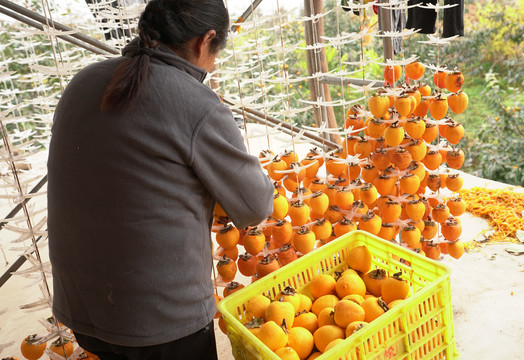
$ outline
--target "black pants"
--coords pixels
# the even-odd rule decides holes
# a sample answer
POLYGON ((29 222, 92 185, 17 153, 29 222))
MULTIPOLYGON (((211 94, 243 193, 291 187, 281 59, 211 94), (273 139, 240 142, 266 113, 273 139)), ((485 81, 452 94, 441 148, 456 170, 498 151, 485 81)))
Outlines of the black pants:
POLYGON ((169 343, 151 346, 139 347, 120 346, 105 342, 96 338, 74 332, 74 334, 79 345, 84 349, 96 355, 102 360, 185 360, 190 359, 217 360, 217 354, 215 337, 214 332, 214 322, 212 321, 207 326, 193 334, 169 343))
MULTIPOLYGON (((443 22, 442 38, 450 37, 455 35, 464 36, 464 0, 445 0, 443 4, 448 5, 457 4, 459 5, 451 8, 444 9, 442 22, 443 22)), ((436 30, 436 14, 435 10, 416 7, 408 9, 408 15, 406 28, 422 29, 419 33, 424 34, 434 34, 436 30)), ((433 4, 437 4, 438 0, 409 0, 408 5, 423 4, 429 3, 433 4)))

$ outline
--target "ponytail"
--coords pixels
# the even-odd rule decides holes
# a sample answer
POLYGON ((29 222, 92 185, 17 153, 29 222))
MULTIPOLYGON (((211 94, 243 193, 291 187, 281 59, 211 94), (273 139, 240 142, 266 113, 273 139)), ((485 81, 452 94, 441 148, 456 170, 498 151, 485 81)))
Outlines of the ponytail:
POLYGON ((151 69, 150 65, 151 57, 155 57, 155 50, 162 43, 174 49, 184 52, 186 44, 191 39, 202 36, 210 30, 216 30, 216 35, 211 42, 211 51, 217 52, 226 45, 229 26, 229 16, 222 0, 152 0, 147 5, 138 22, 138 28, 140 48, 133 56, 122 61, 117 67, 103 97, 101 104, 101 110, 112 109, 130 109, 136 104, 149 77, 151 69))

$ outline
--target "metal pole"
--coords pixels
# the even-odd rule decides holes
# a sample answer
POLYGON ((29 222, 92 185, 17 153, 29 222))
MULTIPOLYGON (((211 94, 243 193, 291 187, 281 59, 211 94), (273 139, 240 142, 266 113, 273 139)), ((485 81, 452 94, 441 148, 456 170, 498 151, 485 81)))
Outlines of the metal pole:
MULTIPOLYGON (((39 23, 30 19, 26 18, 19 14, 10 10, 0 7, 0 13, 8 16, 27 25, 31 26, 42 31, 44 30, 43 26, 39 23)), ((99 50, 98 48, 93 47, 78 40, 74 38, 69 35, 58 35, 58 37, 74 45, 76 45, 94 53, 102 55, 107 55, 107 52, 99 50)))
MULTIPOLYGON (((0 0, 0 6, 3 6, 15 12, 23 15, 40 23, 40 24, 47 25, 48 21, 50 26, 58 30, 65 31, 73 31, 74 29, 68 27, 62 24, 58 23, 46 18, 39 14, 6 0, 0 0)), ((93 46, 110 54, 118 55, 120 52, 116 49, 108 45, 81 33, 76 33, 68 35, 93 46)))
MULTIPOLYGON (((378 7, 379 26, 379 30, 383 33, 387 31, 392 31, 393 27, 392 26, 392 14, 390 9, 385 9, 381 6, 378 7)), ((393 39, 391 37, 383 37, 384 60, 388 59, 393 60, 394 56, 393 39)), ((379 4, 389 3, 389 0, 379 0, 379 4)))

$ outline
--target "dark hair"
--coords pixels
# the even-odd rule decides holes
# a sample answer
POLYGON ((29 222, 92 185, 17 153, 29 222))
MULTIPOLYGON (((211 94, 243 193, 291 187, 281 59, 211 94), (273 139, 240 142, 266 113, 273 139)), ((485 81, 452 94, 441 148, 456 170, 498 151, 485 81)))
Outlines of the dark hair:
POLYGON ((154 50, 162 43, 185 53, 185 46, 189 40, 203 36, 210 30, 216 30, 216 35, 211 42, 211 51, 217 52, 226 45, 229 26, 229 15, 222 0, 152 0, 147 5, 140 17, 138 24, 138 29, 141 49, 133 56, 125 60, 117 66, 112 79, 105 92, 101 105, 102 110, 109 108, 125 108, 134 106, 139 96, 144 83, 148 81, 150 70, 150 60, 154 50))

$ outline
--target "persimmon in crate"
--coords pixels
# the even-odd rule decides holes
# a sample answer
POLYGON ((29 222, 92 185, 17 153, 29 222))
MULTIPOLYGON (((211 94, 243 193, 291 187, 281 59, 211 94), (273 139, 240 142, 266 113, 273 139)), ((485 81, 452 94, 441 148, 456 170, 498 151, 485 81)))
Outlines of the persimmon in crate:
POLYGON ((405 359, 409 355, 415 359, 434 358, 457 359, 458 355, 455 347, 448 267, 366 232, 357 230, 336 239, 222 300, 218 305, 223 317, 235 359, 280 359, 282 355, 287 358, 350 359, 405 359), (266 311, 272 305, 270 320, 266 311))

